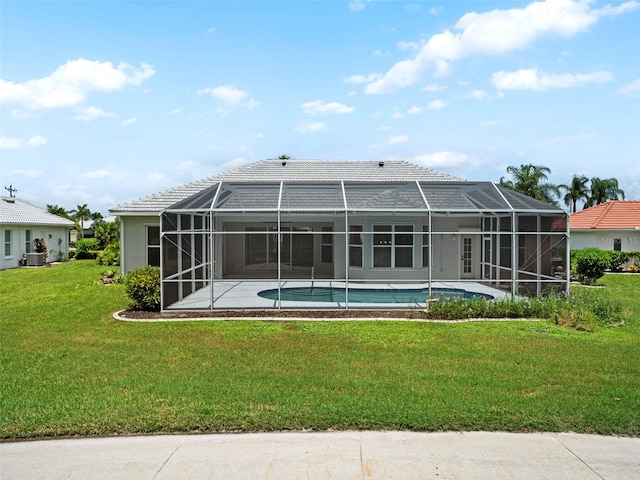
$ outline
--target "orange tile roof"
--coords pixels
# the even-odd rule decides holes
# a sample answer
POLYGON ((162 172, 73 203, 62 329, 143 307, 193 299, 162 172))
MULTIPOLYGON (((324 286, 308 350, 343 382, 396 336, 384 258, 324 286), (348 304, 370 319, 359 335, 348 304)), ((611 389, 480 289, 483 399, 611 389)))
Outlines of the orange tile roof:
POLYGON ((633 229, 640 228, 640 200, 628 201, 619 201, 611 201, 574 213, 570 215, 570 227, 572 230, 577 229, 607 229, 611 230, 620 229, 633 229))

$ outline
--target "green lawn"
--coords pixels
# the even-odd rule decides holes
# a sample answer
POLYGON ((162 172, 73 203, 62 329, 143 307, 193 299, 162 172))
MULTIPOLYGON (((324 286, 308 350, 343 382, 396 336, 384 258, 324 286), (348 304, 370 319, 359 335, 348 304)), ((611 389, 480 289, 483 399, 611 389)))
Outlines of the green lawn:
POLYGON ((93 285, 103 268, 90 261, 76 261, 47 268, 0 271, 0 386, 0 438, 151 432, 361 429, 563 431, 640 435, 640 275, 609 275, 603 279, 606 289, 592 289, 594 295, 612 295, 631 312, 623 327, 603 327, 589 333, 562 328, 548 322, 506 322, 450 324, 385 321, 373 322, 261 322, 125 323, 112 320, 111 313, 127 306, 122 286, 93 285))

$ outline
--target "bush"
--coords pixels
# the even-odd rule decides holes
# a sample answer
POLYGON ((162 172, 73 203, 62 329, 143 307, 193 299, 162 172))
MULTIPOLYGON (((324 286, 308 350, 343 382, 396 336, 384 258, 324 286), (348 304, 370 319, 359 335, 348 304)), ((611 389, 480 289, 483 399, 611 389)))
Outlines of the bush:
POLYGON ((160 311, 160 270, 155 267, 147 266, 142 268, 131 271, 124 277, 125 290, 132 302, 130 307, 134 310, 160 311))
POLYGON ((572 269, 580 282, 591 285, 603 276, 606 270, 611 264, 609 253, 594 247, 576 251, 573 257, 572 269))
POLYGON ((97 260, 98 264, 109 266, 115 266, 120 265, 120 246, 119 242, 108 244, 104 250, 99 252, 97 256, 97 260))
POLYGON ((105 250, 109 245, 119 243, 120 239, 120 222, 101 222, 96 227, 94 232, 97 244, 96 248, 100 250, 105 250))
POLYGON ((609 270, 612 272, 622 272, 624 264, 628 262, 631 258, 629 253, 620 251, 612 251, 607 252, 610 257, 610 261, 609 270))
POLYGON ((95 239, 91 238, 87 239, 80 239, 76 242, 75 247, 76 248, 75 257, 77 259, 95 259, 97 256, 96 247, 97 243, 95 239))

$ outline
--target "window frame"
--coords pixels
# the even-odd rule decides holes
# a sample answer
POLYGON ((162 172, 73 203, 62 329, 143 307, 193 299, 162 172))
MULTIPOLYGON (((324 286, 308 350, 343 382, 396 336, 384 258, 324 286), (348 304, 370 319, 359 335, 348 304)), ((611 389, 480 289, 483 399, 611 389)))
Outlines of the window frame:
POLYGON ((376 224, 372 225, 372 233, 371 240, 372 246, 371 269, 392 269, 415 270, 415 251, 416 237, 415 225, 402 223, 400 224, 376 224), (389 250, 390 255, 390 259, 389 265, 376 266, 376 250, 389 250), (410 250, 410 265, 397 266, 398 253, 404 250, 410 250), (381 236, 390 236, 390 242, 387 244, 376 245, 376 235, 381 236), (407 236, 411 238, 411 243, 400 243, 400 236, 407 236), (409 230, 399 230, 404 228, 409 230))
POLYGON ((364 226, 361 224, 354 225, 349 225, 347 234, 348 236, 349 247, 348 256, 348 262, 349 268, 363 268, 364 264, 364 226), (352 252, 357 252, 355 251, 359 250, 360 254, 359 256, 360 260, 359 265, 352 264, 352 252), (359 239, 359 243, 353 241, 357 236, 359 239))
POLYGON ((160 267, 161 261, 161 229, 160 225, 145 225, 145 254, 146 258, 145 261, 147 265, 155 267, 160 267), (158 235, 157 233, 158 243, 156 244, 150 243, 150 229, 157 229, 158 235), (154 251, 157 250, 157 254, 158 264, 156 265, 152 264, 150 260, 151 258, 150 251, 154 251))
POLYGON ((3 252, 5 258, 13 258, 13 231, 10 229, 5 229, 3 236, 3 246, 4 244, 3 252))

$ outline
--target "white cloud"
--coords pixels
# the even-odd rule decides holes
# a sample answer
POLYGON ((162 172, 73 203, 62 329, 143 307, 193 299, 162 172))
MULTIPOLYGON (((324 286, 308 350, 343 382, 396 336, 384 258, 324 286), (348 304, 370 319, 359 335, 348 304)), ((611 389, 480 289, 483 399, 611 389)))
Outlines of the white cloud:
POLYGON ((216 31, 216 27, 211 27, 206 30, 206 34, 207 33, 209 34, 214 32, 216 31))
POLYGON ((10 171, 10 175, 23 176, 27 177, 28 178, 36 178, 40 177, 45 173, 41 170, 37 169, 30 169, 26 170, 22 169, 15 169, 10 171))
POLYGON ((372 82, 378 79, 382 78, 382 74, 376 73, 372 73, 366 76, 364 75, 353 75, 345 78, 343 83, 354 84, 359 84, 372 82))
POLYGON ((538 142, 537 146, 543 146, 543 147, 566 143, 570 143, 583 142, 591 139, 597 136, 597 133, 593 132, 579 134, 571 136, 563 136, 554 138, 549 140, 538 142))
POLYGON ((409 141, 409 136, 407 135, 398 135, 389 139, 389 144, 392 144, 405 143, 409 141))
POLYGON ((360 11, 366 8, 366 3, 369 3, 373 0, 352 0, 348 5, 350 10, 356 12, 356 11, 360 11))
POLYGON ((447 87, 446 86, 442 86, 435 84, 430 84, 424 87, 423 86, 423 90, 429 92, 433 92, 447 89, 447 87))
POLYGON ((202 95, 209 95, 220 102, 221 105, 218 111, 221 115, 226 116, 232 111, 238 108, 244 108, 253 109, 261 103, 253 99, 248 99, 249 94, 244 91, 228 85, 224 85, 213 88, 208 87, 197 92, 202 95))
MULTIPOLYGON (((417 42, 399 41, 397 47, 400 50, 411 50, 415 51, 419 50, 424 43, 425 42, 417 42)), ((380 77, 382 76, 381 74, 380 77)))
POLYGON ((588 83, 604 83, 612 80, 613 76, 610 72, 605 71, 601 71, 588 74, 554 74, 542 72, 535 69, 523 69, 513 72, 498 71, 492 75, 492 82, 498 90, 525 90, 542 91, 555 88, 568 88, 588 83))
POLYGON ((96 107, 86 107, 79 110, 79 114, 74 117, 74 119, 80 121, 89 122, 102 117, 114 117, 115 113, 106 112, 96 107))
POLYGON ((137 120, 135 117, 132 117, 121 122, 121 126, 125 127, 128 126, 135 124, 137 120))
POLYGON ((474 90, 472 91, 467 93, 466 96, 467 98, 479 100, 485 99, 489 97, 488 93, 482 90, 474 90))
POLYGON ((180 107, 176 108, 170 112, 173 115, 177 114, 183 111, 184 110, 180 107))
POLYGON ((436 7, 432 7, 429 9, 429 13, 434 16, 438 16, 443 9, 443 7, 442 6, 438 6, 436 7))
POLYGON ((636 96, 640 96, 640 78, 639 78, 620 88, 615 92, 621 95, 636 96))
POLYGON ((47 143, 47 139, 44 137, 40 135, 36 135, 31 137, 26 141, 26 145, 29 146, 34 147, 38 147, 43 145, 47 143))
POLYGON ((25 147, 38 147, 43 145, 47 143, 47 139, 44 137, 39 135, 35 135, 27 139, 11 137, 0 137, 0 150, 17 150, 21 149, 25 147))
POLYGON ((101 169, 93 171, 92 171, 79 174, 80 177, 92 179, 98 179, 109 178, 113 176, 113 173, 105 169, 101 169))
POLYGON ((443 101, 438 99, 431 102, 430 102, 427 108, 430 109, 441 109, 446 107, 446 103, 443 101))
POLYGON ((499 126, 507 124, 511 122, 511 118, 507 120, 498 120, 482 121, 480 122, 480 126, 484 127, 488 127, 499 126))
POLYGON ((341 114, 350 113, 356 110, 352 107, 349 107, 345 105, 334 102, 329 103, 319 100, 308 102, 302 104, 302 108, 304 113, 310 115, 333 114, 341 114))
POLYGON ((146 95, 150 94, 153 90, 151 88, 147 88, 142 91, 143 94, 146 95))
POLYGON ((119 90, 128 85, 138 85, 155 74, 154 68, 150 65, 143 63, 137 68, 123 62, 116 67, 110 62, 91 61, 82 59, 70 60, 65 64, 59 67, 49 76, 20 83, 16 83, 0 79, 0 104, 9 103, 18 104, 32 110, 62 107, 72 107, 82 104, 91 92, 109 92, 119 90))
POLYGON ((194 168, 198 166, 197 162, 191 161, 184 161, 179 164, 176 167, 177 170, 189 170, 194 168))
POLYGON ((587 29, 603 17, 618 15, 637 8, 640 3, 631 1, 613 7, 608 5, 600 9, 592 8, 592 2, 581 0, 546 0, 533 2, 523 8, 514 8, 506 10, 494 10, 482 13, 471 12, 464 15, 459 19, 454 28, 432 36, 414 57, 398 62, 392 66, 382 78, 367 85, 365 92, 369 94, 385 94, 418 82, 423 71, 434 67, 437 74, 446 74, 449 64, 471 55, 488 55, 493 56, 524 49, 541 37, 549 35, 564 36, 572 36, 587 29))
POLYGON ((326 130, 326 124, 323 122, 309 122, 307 123, 301 124, 294 129, 295 132, 303 134, 320 132, 326 130))
POLYGON ((220 165, 220 169, 225 171, 237 168, 249 164, 248 160, 247 160, 243 158, 239 157, 228 161, 220 165))
POLYGON ((422 110, 421 108, 416 106, 412 106, 407 112, 407 114, 412 115, 418 114, 422 112, 422 110))
POLYGON ((469 162, 471 159, 467 154, 456 152, 444 151, 431 154, 420 155, 414 157, 414 161, 418 164, 423 166, 432 168, 453 167, 458 167, 469 162))
POLYGON ((159 183, 163 183, 168 181, 169 179, 162 174, 157 172, 154 172, 149 174, 144 178, 152 182, 159 183))
POLYGON ((22 120, 32 118, 36 118, 39 116, 38 115, 32 112, 18 109, 12 109, 11 114, 10 114, 12 119, 18 120, 22 120))

